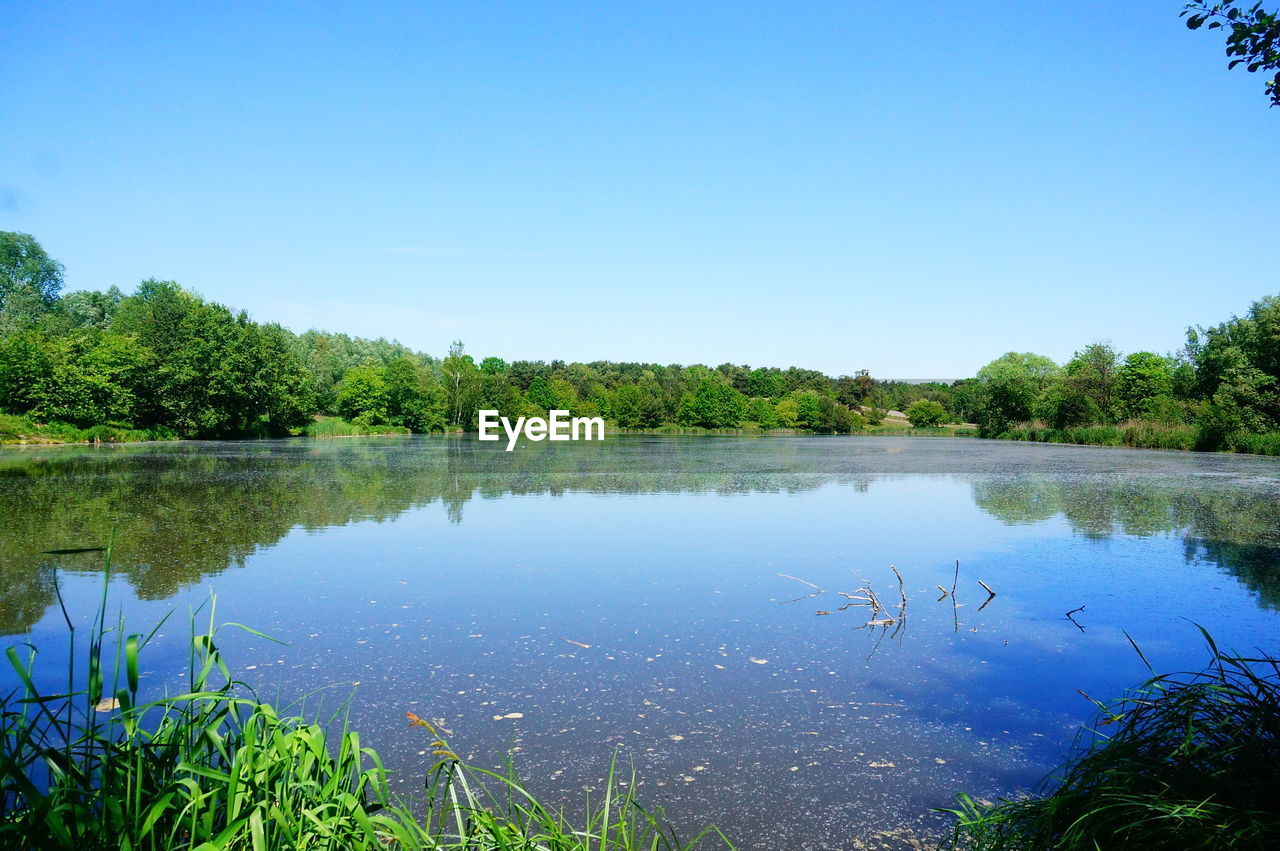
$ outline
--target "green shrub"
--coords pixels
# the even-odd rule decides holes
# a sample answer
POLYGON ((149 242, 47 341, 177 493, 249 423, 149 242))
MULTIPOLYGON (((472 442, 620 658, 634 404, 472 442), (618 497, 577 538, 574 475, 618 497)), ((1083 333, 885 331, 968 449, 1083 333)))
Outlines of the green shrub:
POLYGON ((926 399, 921 399, 912 403, 904 412, 913 427, 928 428, 940 426, 947 421, 947 412, 944 406, 937 401, 926 399))
POLYGON ((1237 434, 1232 437, 1231 442, 1234 451, 1262 455, 1280 455, 1280 431, 1273 431, 1261 434, 1237 434))

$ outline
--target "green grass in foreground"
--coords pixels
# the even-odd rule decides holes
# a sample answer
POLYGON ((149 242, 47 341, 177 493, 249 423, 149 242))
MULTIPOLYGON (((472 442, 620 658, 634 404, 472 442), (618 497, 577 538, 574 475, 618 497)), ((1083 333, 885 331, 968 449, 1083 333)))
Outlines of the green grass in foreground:
POLYGON ((407 435, 412 432, 407 427, 388 425, 373 425, 361 422, 352 422, 336 416, 318 416, 302 430, 305 436, 318 438, 375 435, 407 435))
POLYGON ((0 444, 58 444, 107 442, 112 443, 178 439, 176 434, 165 428, 136 429, 126 424, 114 424, 98 425, 88 428, 82 428, 62 423, 40 423, 23 416, 0 414, 0 444))
POLYGON ((88 655, 77 668, 74 625, 65 692, 45 695, 38 687, 37 650, 25 644, 6 651, 22 687, 0 699, 0 849, 153 850, 178 849, 264 851, 268 849, 380 849, 540 849, 566 851, 692 848, 706 839, 728 840, 712 828, 682 843, 667 825, 661 811, 645 810, 634 796, 634 776, 623 778, 612 764, 602 793, 587 800, 581 815, 573 818, 538 801, 513 773, 498 774, 464 764, 428 721, 409 715, 431 741, 435 761, 414 801, 391 794, 381 759, 340 716, 317 720, 277 711, 232 676, 218 648, 212 602, 206 630, 197 630, 192 614, 189 681, 179 694, 142 701, 139 658, 154 634, 126 634, 123 622, 109 627, 104 618, 111 557, 108 550, 102 600, 88 636, 88 655), (76 689, 78 673, 86 685, 76 689))
POLYGON ((1280 662, 1271 657, 1251 658, 1220 652, 1205 632, 1212 655, 1211 664, 1202 672, 1155 676, 1114 704, 1100 704, 1094 728, 1077 743, 1077 753, 1045 796, 984 806, 962 794, 952 846, 967 849, 1229 849, 1280 849, 1280 662))

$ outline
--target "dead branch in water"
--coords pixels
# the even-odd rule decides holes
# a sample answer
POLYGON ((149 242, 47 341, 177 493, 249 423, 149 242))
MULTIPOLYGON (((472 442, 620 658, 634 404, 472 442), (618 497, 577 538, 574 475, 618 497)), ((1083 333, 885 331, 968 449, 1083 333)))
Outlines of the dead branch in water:
POLYGON ((798 602, 818 596, 825 593, 825 589, 811 582, 787 574, 779 573, 778 576, 795 581, 815 589, 812 593, 791 600, 783 601, 779 604, 788 604, 798 602))
POLYGON ((895 626, 894 635, 898 634, 900 630, 904 628, 906 623, 906 619, 907 597, 905 593, 905 585, 902 577, 896 566, 890 564, 891 569, 898 581, 900 596, 900 601, 898 613, 898 622, 895 626))
POLYGON ((898 581, 900 593, 900 608, 905 611, 907 599, 905 592, 905 585, 902 577, 896 566, 890 564, 890 569, 895 575, 898 581))
POLYGON ((1065 613, 1065 617, 1073 623, 1081 632, 1085 632, 1085 627, 1075 620, 1073 616, 1076 613, 1084 611, 1085 607, 1084 605, 1065 613))
POLYGON ((802 583, 814 589, 820 593, 824 592, 824 589, 817 585, 806 580, 783 573, 779 573, 778 576, 802 583))
POLYGON ((854 594, 842 594, 852 600, 859 599, 856 595, 860 594, 865 594, 865 598, 872 608, 872 619, 878 613, 884 609, 879 599, 872 588, 870 581, 858 574, 851 568, 849 568, 850 573, 856 578, 863 583, 862 587, 855 590, 854 594))
POLYGON ((958 605, 955 597, 958 584, 958 576, 960 567, 960 563, 957 559, 955 562, 955 570, 953 578, 953 584, 950 595, 953 612, 953 632, 958 633, 959 622, 958 617, 958 605))
POLYGON ((988 595, 987 599, 979 606, 978 610, 979 612, 986 608, 997 595, 988 585, 981 580, 977 580, 978 584, 985 590, 987 591, 988 595))

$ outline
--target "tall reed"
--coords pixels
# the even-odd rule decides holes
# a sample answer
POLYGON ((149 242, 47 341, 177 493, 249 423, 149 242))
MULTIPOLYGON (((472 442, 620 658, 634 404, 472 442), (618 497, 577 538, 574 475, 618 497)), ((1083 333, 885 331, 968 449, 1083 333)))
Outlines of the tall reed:
POLYGON ((951 846, 972 849, 1280 849, 1280 662, 1270 657, 1251 658, 1222 652, 1204 632, 1213 660, 1201 672, 1157 675, 1115 703, 1097 703, 1099 711, 1092 729, 1078 741, 1075 756, 1039 798, 1006 800, 987 807, 961 794, 951 846))

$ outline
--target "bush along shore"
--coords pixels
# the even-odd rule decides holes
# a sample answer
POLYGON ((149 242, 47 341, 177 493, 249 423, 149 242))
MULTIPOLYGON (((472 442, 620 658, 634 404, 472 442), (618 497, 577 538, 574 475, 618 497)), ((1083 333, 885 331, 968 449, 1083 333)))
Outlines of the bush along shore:
POLYGON ((6 654, 21 686, 0 700, 0 847, 17 851, 128 849, 132 851, 314 849, 353 851, 396 849, 540 849, 568 851, 733 847, 714 827, 681 840, 658 810, 648 810, 634 797, 635 777, 625 777, 611 763, 603 789, 573 816, 539 801, 512 771, 499 774, 464 764, 430 721, 407 713, 406 722, 419 727, 434 756, 419 796, 393 795, 381 758, 339 715, 319 720, 280 710, 261 700, 232 674, 218 647, 214 601, 209 601, 207 627, 199 630, 192 614, 189 680, 177 695, 145 700, 140 658, 156 632, 129 634, 123 622, 109 624, 105 617, 111 555, 107 550, 102 601, 87 635, 87 655, 76 661, 76 628, 67 616, 71 638, 66 687, 48 695, 39 688, 38 654, 29 644, 10 647, 6 654))

